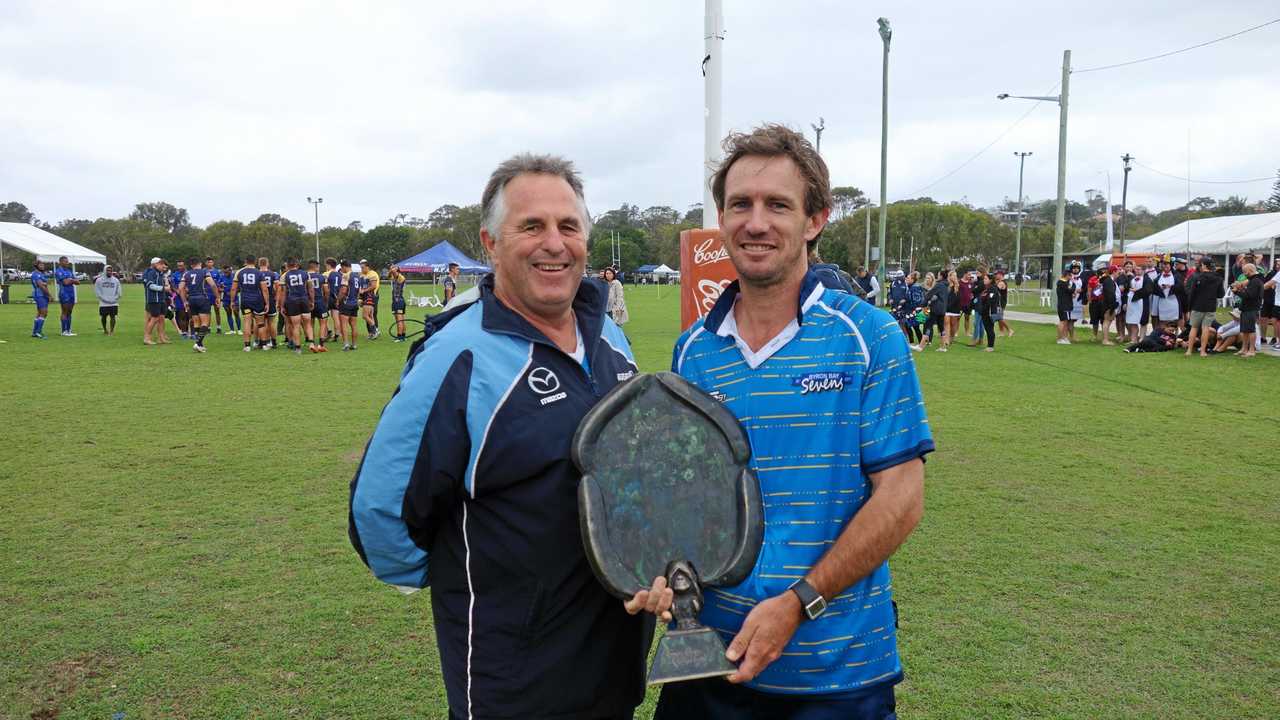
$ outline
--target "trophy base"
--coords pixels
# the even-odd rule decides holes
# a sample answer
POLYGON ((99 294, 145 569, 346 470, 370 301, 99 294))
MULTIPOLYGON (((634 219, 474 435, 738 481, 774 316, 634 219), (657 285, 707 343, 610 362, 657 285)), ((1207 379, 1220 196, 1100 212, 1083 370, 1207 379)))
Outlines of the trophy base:
POLYGON ((659 642, 652 666, 649 671, 647 681, 649 685, 731 675, 738 669, 725 658, 726 647, 715 630, 704 627, 689 630, 678 630, 667 632, 659 642))

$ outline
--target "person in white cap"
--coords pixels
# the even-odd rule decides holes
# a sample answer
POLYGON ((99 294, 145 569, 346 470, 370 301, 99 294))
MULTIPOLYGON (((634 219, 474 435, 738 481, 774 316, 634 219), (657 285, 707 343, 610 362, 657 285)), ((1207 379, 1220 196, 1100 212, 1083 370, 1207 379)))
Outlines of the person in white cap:
POLYGON ((95 278, 94 290, 99 302, 100 320, 104 334, 109 335, 114 334, 119 307, 119 303, 122 293, 122 283, 110 265, 106 265, 101 273, 95 278), (108 318, 111 322, 108 329, 108 318))
POLYGON ((149 345, 157 344, 151 340, 153 329, 158 333, 158 339, 161 344, 165 344, 169 342, 165 332, 165 314, 168 303, 165 275, 161 267, 164 261, 159 257, 153 257, 150 262, 150 267, 143 273, 143 283, 145 291, 146 313, 146 322, 144 328, 144 344, 149 345))

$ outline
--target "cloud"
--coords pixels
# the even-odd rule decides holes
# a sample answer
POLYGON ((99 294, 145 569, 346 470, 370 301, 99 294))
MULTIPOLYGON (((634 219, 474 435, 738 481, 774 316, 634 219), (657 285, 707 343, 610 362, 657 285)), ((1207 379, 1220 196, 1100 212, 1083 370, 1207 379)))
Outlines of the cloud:
MULTIPOLYGON (((585 173, 590 206, 598 213, 625 202, 683 208, 702 199, 702 4, 666 0, 659 2, 300 3, 17 2, 0 7, 0 95, 0 135, 6 138, 5 162, 0 164, 0 200, 20 199, 45 219, 124 215, 137 202, 162 199, 186 207, 197 224, 274 212, 308 218, 307 195, 324 195, 321 223, 380 222, 401 211, 423 216, 442 203, 475 203, 489 171, 505 156, 527 150, 558 152, 574 159, 585 173)), ((726 3, 724 130, 778 120, 807 131, 820 115, 827 120, 822 146, 836 181, 878 195, 881 46, 874 21, 880 13, 891 16, 889 195, 902 198, 958 167, 1030 109, 1023 101, 995 101, 996 92, 1055 93, 1063 48, 1072 47, 1077 69, 1167 51, 1264 21, 1275 9, 1265 2, 1236 2, 1231 13, 1195 2, 1143 2, 1086 13, 1077 7, 1004 1, 976 9, 955 3, 861 7, 833 1, 795 5, 758 0, 726 3)), ((1186 129, 1192 133, 1192 175, 1211 178, 1268 176, 1279 163, 1270 150, 1280 124, 1280 88, 1271 69, 1280 57, 1280 25, 1213 46, 1133 68, 1072 76, 1067 195, 1080 200, 1109 167, 1118 186, 1120 154, 1131 152, 1146 164, 1177 175, 1186 172, 1186 129)), ((1040 199, 1056 192, 1057 107, 1046 102, 962 171, 926 189, 925 194, 988 206, 1016 193, 1016 150, 1028 150, 1027 193, 1040 199)), ((1185 201, 1185 186, 1134 170, 1129 202, 1162 209, 1185 201)), ((1264 196, 1266 186, 1193 186, 1193 194, 1264 196)))

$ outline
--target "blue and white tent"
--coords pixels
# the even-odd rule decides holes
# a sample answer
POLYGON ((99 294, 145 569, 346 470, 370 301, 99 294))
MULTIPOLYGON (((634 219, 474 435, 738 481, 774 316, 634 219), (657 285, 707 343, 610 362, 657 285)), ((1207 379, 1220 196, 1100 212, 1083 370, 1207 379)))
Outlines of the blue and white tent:
POLYGON ((450 263, 457 263, 460 267, 460 271, 465 274, 476 274, 490 272, 491 268, 467 256, 447 241, 443 241, 412 257, 395 263, 400 267, 402 272, 424 273, 437 272, 446 272, 450 263))

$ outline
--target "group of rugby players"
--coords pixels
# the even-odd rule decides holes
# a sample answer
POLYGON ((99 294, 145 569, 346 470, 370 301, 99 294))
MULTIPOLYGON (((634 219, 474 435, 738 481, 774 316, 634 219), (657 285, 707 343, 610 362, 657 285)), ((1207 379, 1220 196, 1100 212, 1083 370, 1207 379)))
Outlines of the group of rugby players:
MULTIPOLYGON (((149 286, 150 291, 162 286, 169 297, 168 305, 148 300, 148 314, 158 321, 164 343, 162 316, 170 315, 184 338, 195 340, 194 351, 205 352, 204 339, 210 334, 211 310, 218 321, 217 332, 222 333, 221 308, 226 313, 230 332, 241 331, 244 351, 276 349, 278 336, 283 333, 288 348, 299 354, 305 348, 314 353, 327 352, 326 343, 341 339, 344 351, 357 349, 357 320, 363 318, 370 341, 381 336, 377 323, 380 277, 365 260, 357 271, 348 260, 326 259, 324 273, 316 260, 307 261, 305 270, 296 258, 286 259, 282 273, 273 270, 267 257, 247 257, 240 268, 234 271, 229 264, 217 269, 212 258, 178 261, 178 268, 170 273, 164 260, 155 257, 152 265, 163 277, 163 285, 149 286)), ((392 286, 392 310, 397 322, 396 342, 405 342, 403 289, 405 278, 394 265, 388 278, 392 286)))

